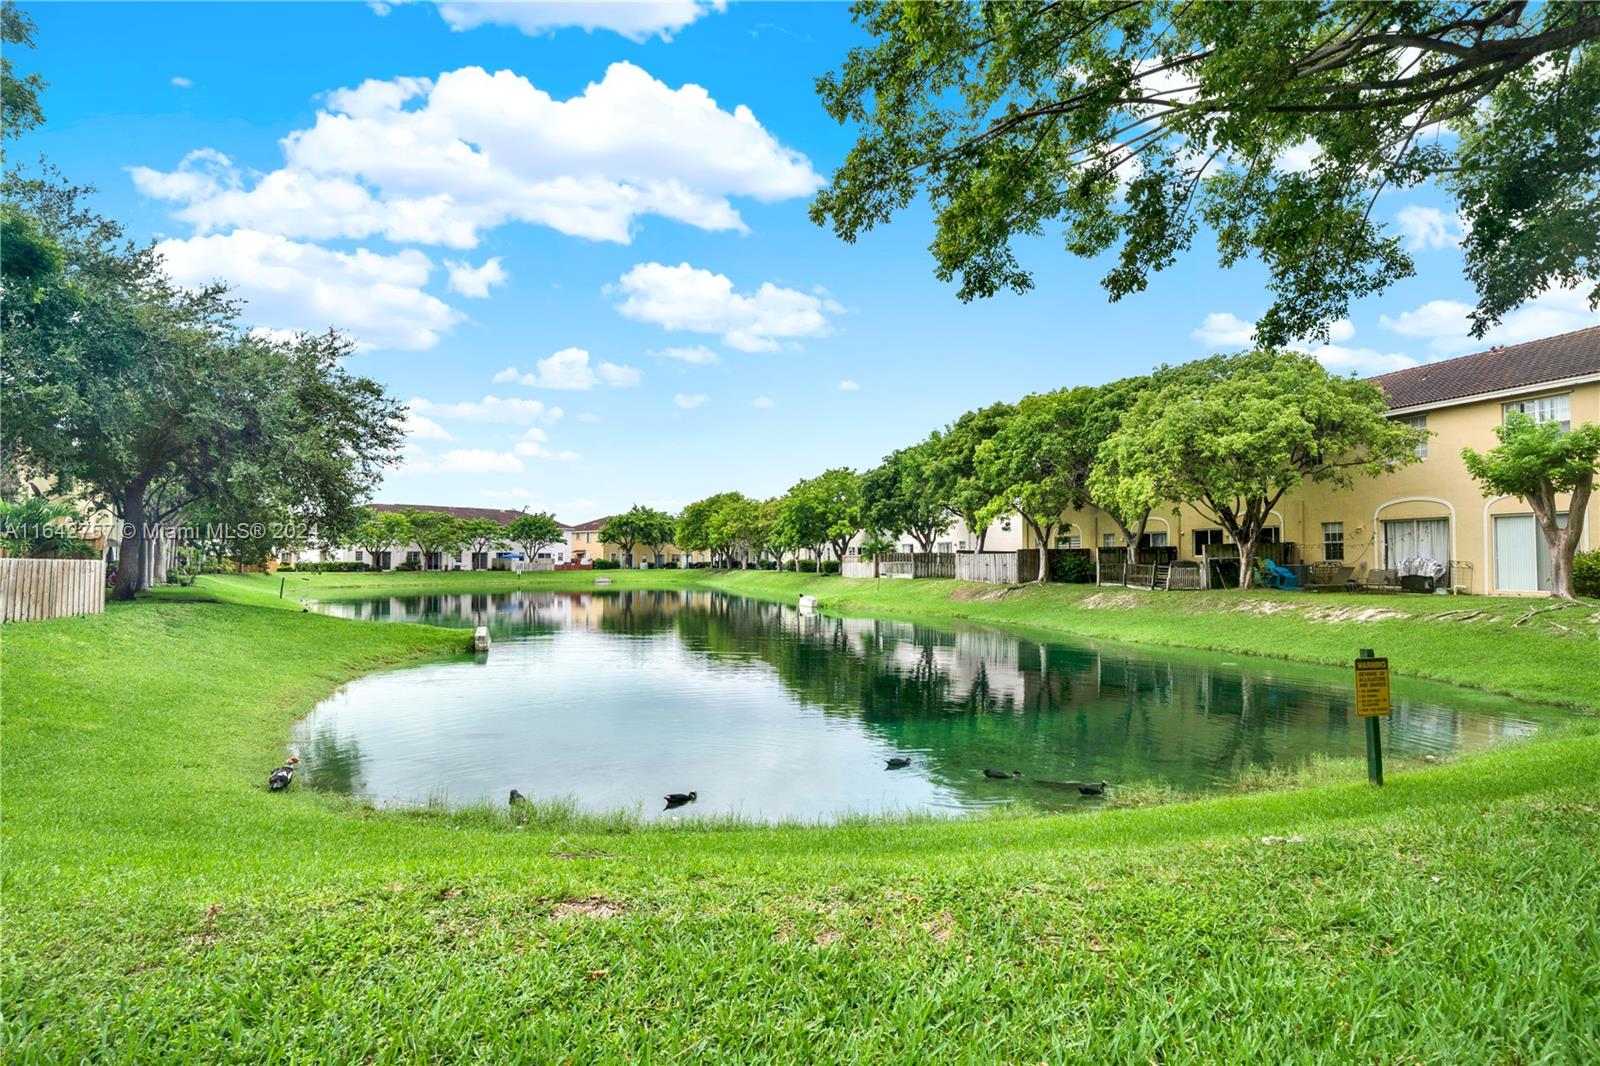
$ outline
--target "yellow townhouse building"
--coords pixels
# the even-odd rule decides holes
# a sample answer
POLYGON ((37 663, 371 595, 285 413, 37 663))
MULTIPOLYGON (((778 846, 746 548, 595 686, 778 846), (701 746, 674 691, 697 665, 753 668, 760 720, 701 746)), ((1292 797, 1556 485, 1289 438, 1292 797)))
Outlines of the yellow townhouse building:
MULTIPOLYGON (((1528 503, 1517 497, 1485 497, 1466 469, 1460 453, 1467 446, 1482 451, 1497 444, 1494 432, 1510 409, 1523 410, 1539 422, 1555 421, 1565 427, 1600 422, 1600 326, 1410 368, 1372 378, 1389 400, 1390 416, 1429 430, 1430 437, 1420 450, 1421 461, 1343 489, 1311 483, 1287 494, 1274 511, 1264 540, 1295 544, 1294 555, 1302 563, 1337 562, 1351 567, 1356 581, 1372 570, 1428 576, 1461 591, 1485 594, 1524 594, 1550 590, 1548 553, 1528 503)), ((1161 507, 1151 516, 1143 546, 1176 548, 1176 559, 1200 562, 1207 547, 1229 540, 1217 524, 1190 506, 1161 507)), ((1124 546, 1114 521, 1094 507, 1066 514, 1052 546, 1095 548, 1124 546)), ((1579 551, 1595 548, 1600 496, 1595 496, 1583 514, 1566 518, 1584 524, 1579 551)), ((1037 546, 1029 534, 1024 547, 1037 546)))

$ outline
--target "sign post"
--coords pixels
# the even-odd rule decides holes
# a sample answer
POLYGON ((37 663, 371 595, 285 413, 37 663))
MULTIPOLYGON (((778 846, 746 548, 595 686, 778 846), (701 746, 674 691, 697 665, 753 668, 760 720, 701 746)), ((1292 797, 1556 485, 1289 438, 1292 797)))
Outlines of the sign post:
POLYGON ((1362 649, 1355 663, 1356 714, 1365 721, 1369 781, 1376 786, 1383 785, 1383 769, 1379 719, 1390 714, 1390 692, 1388 659, 1375 657, 1372 649, 1362 649))

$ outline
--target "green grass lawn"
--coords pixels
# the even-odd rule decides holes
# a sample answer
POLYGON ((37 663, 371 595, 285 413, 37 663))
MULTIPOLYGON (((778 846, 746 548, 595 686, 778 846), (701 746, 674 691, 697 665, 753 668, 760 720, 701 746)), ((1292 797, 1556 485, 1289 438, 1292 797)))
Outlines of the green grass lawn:
MULTIPOLYGON (((654 1061, 687 1056, 755 1061, 1242 1061, 1598 1062, 1600 1047, 1600 730, 1587 718, 1549 737, 1392 778, 1382 791, 1355 782, 1090 815, 999 817, 803 829, 605 826, 578 818, 518 827, 505 818, 374 812, 303 789, 272 796, 262 787, 294 720, 341 682, 376 668, 462 652, 465 634, 426 627, 347 622, 297 610, 299 598, 344 595, 385 578, 329 574, 278 590, 276 578, 219 578, 79 619, 6 626, 0 634, 0 811, 4 832, 3 1035, 6 1061, 654 1061)), ((1017 623, 1040 629, 1336 662, 1373 645, 1408 671, 1596 709, 1595 605, 1513 623, 1536 605, 1527 601, 1303 598, 1313 606, 1267 616, 1245 603, 1278 602, 1278 595, 1111 597, 1081 588, 1026 590, 983 601, 951 583, 861 583, 783 575, 615 574, 616 585, 703 582, 754 596, 821 595, 828 609, 1017 623), (1369 622, 1311 620, 1310 609, 1378 605, 1412 615, 1369 622), (1487 612, 1467 623, 1424 616, 1462 606, 1487 612)), ((407 590, 484 589, 474 575, 418 575, 407 590)), ((590 587, 592 575, 542 575, 523 583, 590 587)))

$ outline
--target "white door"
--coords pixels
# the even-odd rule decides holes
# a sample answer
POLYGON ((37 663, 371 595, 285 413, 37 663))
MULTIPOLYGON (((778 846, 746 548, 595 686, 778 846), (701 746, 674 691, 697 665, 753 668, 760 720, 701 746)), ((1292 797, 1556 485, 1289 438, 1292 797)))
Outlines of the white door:
POLYGON ((1502 591, 1537 591, 1539 584, 1537 543, 1539 538, 1533 515, 1516 515, 1494 517, 1495 557, 1495 589, 1502 591))

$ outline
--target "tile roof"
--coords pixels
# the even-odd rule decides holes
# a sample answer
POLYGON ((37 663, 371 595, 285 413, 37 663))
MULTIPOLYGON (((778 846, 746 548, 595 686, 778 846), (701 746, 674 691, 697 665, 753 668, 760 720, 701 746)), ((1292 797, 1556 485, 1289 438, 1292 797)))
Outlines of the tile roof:
POLYGON ((563 525, 562 528, 571 531, 583 532, 588 531, 599 531, 612 516, 604 516, 599 518, 576 524, 570 525, 563 525))
POLYGON ((1369 379, 1384 389, 1392 409, 1434 404, 1591 374, 1600 374, 1600 325, 1550 337, 1396 371, 1369 379))
POLYGON ((518 510, 422 504, 370 504, 372 510, 388 512, 402 512, 408 510, 437 511, 446 513, 458 519, 465 520, 487 518, 506 526, 524 512, 518 510))

